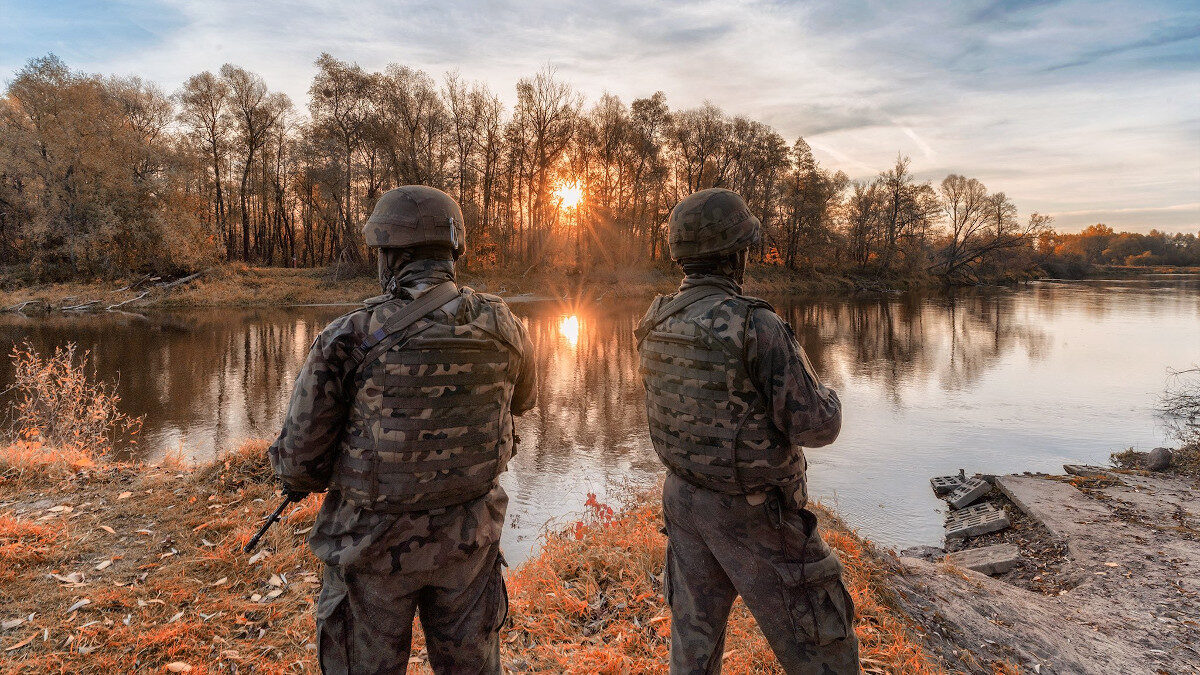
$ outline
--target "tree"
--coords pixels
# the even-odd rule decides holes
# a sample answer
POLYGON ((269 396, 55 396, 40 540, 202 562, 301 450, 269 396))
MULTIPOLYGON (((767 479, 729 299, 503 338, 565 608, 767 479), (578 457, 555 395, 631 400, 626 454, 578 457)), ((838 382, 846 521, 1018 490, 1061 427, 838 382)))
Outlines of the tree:
POLYGON ((261 76, 231 64, 224 64, 220 71, 229 88, 229 101, 235 124, 239 144, 244 153, 239 194, 241 209, 242 235, 242 256, 246 261, 250 259, 251 230, 248 191, 250 176, 258 152, 268 140, 275 127, 291 109, 291 103, 286 95, 269 91, 261 76))
POLYGON ((222 168, 228 147, 231 122, 229 111, 230 88, 227 82, 209 71, 205 71, 188 79, 181 90, 175 95, 175 99, 180 105, 179 119, 194 135, 194 141, 204 146, 213 175, 214 226, 225 245, 227 256, 232 256, 234 251, 234 238, 227 228, 223 190, 222 168))

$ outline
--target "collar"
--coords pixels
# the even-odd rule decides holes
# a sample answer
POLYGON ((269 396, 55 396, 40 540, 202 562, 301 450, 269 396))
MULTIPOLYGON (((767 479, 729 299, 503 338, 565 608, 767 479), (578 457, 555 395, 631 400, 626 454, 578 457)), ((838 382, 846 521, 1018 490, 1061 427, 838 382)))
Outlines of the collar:
POLYGON ((685 277, 680 286, 680 291, 699 286, 714 286, 726 290, 735 295, 741 295, 742 291, 740 284, 730 277, 724 275, 712 274, 693 274, 685 277))
POLYGON ((410 297, 414 296, 416 291, 448 281, 455 281, 455 266, 453 261, 447 260, 429 260, 425 259, 412 261, 402 266, 394 278, 393 282, 396 293, 403 292, 410 297))

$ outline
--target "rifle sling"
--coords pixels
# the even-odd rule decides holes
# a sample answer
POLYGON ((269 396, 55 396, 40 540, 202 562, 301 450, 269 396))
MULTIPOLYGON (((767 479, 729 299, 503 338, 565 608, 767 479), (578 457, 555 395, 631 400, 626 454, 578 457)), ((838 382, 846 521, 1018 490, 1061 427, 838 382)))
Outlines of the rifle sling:
POLYGON ((454 281, 446 281, 421 295, 402 308, 352 350, 347 376, 348 380, 353 379, 363 368, 371 363, 386 351, 406 337, 406 329, 435 310, 440 308, 459 296, 460 292, 454 281))
POLYGON ((728 295, 729 291, 710 285, 700 285, 682 291, 672 300, 659 308, 650 323, 643 329, 647 335, 666 319, 698 301, 710 297, 718 295, 728 295))

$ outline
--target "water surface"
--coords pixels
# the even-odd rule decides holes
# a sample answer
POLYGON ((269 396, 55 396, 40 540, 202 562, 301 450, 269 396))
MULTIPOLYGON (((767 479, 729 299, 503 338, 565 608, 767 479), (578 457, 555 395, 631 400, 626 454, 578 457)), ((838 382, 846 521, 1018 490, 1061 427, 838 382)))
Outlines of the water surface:
MULTIPOLYGON (((811 492, 874 541, 896 547, 941 541, 942 503, 931 495, 927 478, 964 468, 969 472, 1060 471, 1063 461, 1104 462, 1110 453, 1131 446, 1146 450, 1169 441, 1152 410, 1172 370, 1200 363, 1200 277, 1163 277, 1127 281, 1039 282, 1013 290, 830 301, 772 298, 780 312, 792 323, 820 376, 840 393, 844 406, 844 428, 836 444, 809 452, 811 492)), ((116 382, 127 413, 146 416, 140 452, 151 458, 173 450, 200 462, 249 438, 274 436, 284 413, 293 379, 317 331, 345 308, 198 310, 164 313, 0 318, 0 346, 27 339, 41 351, 70 340, 91 351, 100 376, 116 382)), ((511 497, 505 546, 511 560, 525 559, 545 524, 578 515, 589 491, 610 500, 633 485, 653 483, 661 472, 646 431, 632 330, 646 302, 607 302, 591 307, 552 302, 515 305, 534 338, 541 377, 538 406, 517 422, 522 444, 503 482, 511 497)), ((0 366, 0 383, 12 380, 9 366, 0 366)))

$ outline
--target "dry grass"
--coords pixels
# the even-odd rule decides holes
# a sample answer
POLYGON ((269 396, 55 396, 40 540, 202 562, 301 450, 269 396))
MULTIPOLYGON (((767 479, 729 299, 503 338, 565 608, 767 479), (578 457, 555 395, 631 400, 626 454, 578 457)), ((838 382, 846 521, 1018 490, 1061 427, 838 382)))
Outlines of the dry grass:
MULTIPOLYGON (((1166 469, 1165 473, 1174 474, 1200 480, 1200 442, 1193 442, 1172 451, 1172 458, 1170 466, 1166 469)), ((1147 453, 1130 448, 1124 451, 1111 454, 1110 459, 1115 467, 1122 469, 1142 471, 1146 468, 1147 453)))
MULTIPOLYGON (((653 672, 666 670, 671 616, 663 601, 660 577, 664 563, 665 537, 660 533, 661 509, 657 499, 640 499, 632 507, 615 512, 589 497, 585 518, 566 531, 548 534, 541 553, 514 571, 509 581, 513 622, 504 642, 514 667, 521 670, 583 673, 653 672)), ((862 644, 862 661, 865 672, 928 673, 941 671, 922 650, 913 628, 888 600, 886 572, 870 548, 824 508, 816 507, 829 544, 837 550, 846 567, 846 581, 858 609, 857 632, 862 644)), ((780 672, 776 661, 744 603, 737 601, 728 628, 724 666, 727 672, 780 672)))
MULTIPOLYGON (((246 556, 240 550, 278 499, 260 460, 265 443, 252 441, 212 466, 191 472, 132 465, 85 466, 71 474, 9 475, 0 502, 0 589, 0 653, 5 657, 3 672, 63 672, 104 673, 191 667, 194 673, 214 671, 310 672, 315 668, 313 605, 321 566, 303 542, 320 503, 315 496, 298 505, 264 538, 260 556, 246 556)), ((505 665, 519 671, 604 672, 649 672, 665 670, 670 623, 659 582, 665 552, 657 500, 646 500, 616 512, 590 498, 584 518, 566 531, 548 534, 542 552, 510 573, 511 624, 502 636, 505 665)), ((828 538, 846 564, 847 582, 859 610, 858 633, 866 672, 939 673, 915 639, 916 632, 888 601, 886 570, 866 545, 823 509, 818 509, 828 538)), ((778 666, 749 613, 739 601, 730 624, 726 658, 726 672, 775 672, 778 666)), ((419 629, 414 646, 417 670, 426 670, 419 629)))

